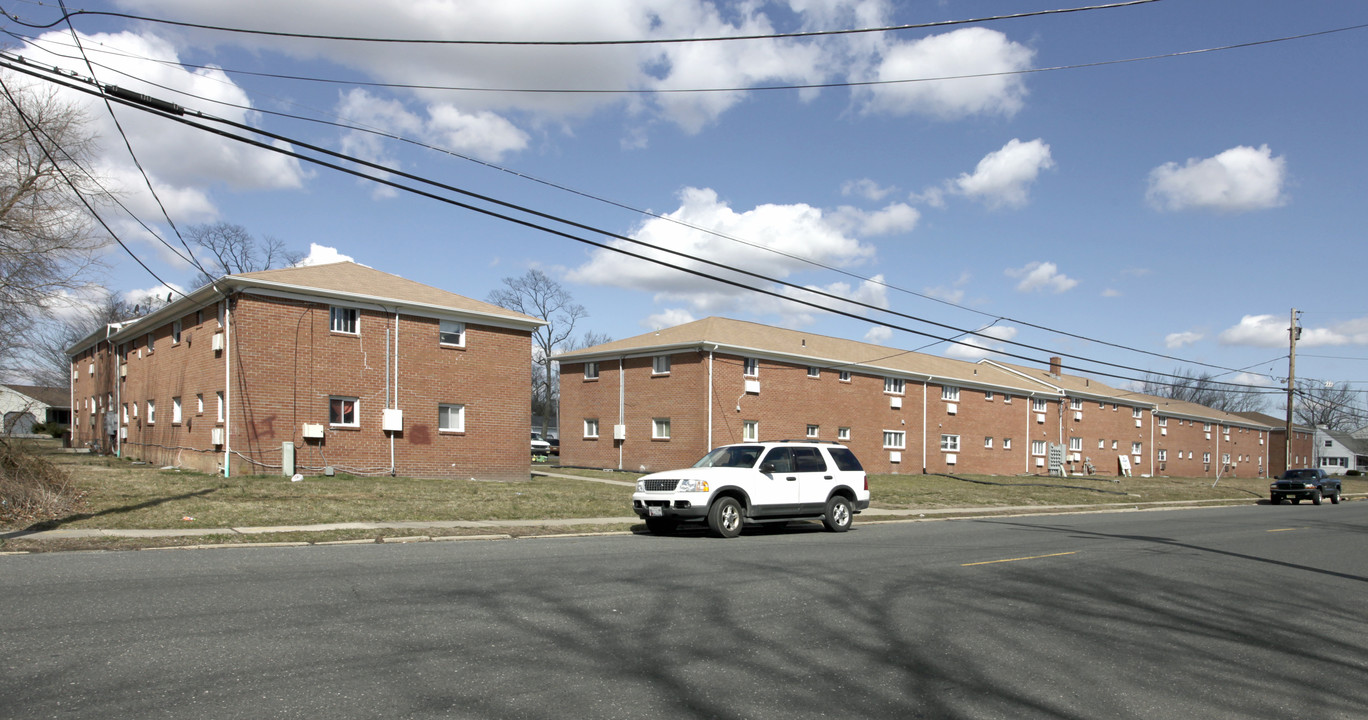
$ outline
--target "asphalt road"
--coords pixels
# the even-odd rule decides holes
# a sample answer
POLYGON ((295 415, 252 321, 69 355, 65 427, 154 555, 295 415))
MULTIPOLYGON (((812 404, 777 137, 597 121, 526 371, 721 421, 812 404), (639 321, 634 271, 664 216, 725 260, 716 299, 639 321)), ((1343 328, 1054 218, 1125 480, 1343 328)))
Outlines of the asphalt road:
POLYGON ((1333 505, 1298 505, 863 525, 841 536, 804 528, 748 533, 737 539, 636 536, 392 545, 46 554, 0 557, 0 718, 808 718, 1364 718, 1368 707, 1368 501, 1333 505))

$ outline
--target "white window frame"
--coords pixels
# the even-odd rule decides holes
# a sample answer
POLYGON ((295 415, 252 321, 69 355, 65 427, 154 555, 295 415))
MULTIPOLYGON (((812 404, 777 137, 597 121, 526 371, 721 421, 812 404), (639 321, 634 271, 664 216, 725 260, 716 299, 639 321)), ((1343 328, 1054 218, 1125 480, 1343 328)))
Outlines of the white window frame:
POLYGON ((583 380, 598 380, 600 371, 599 364, 597 361, 587 361, 584 363, 583 376, 583 380))
POLYGON ((956 434, 942 434, 940 441, 940 448, 942 452, 959 452, 960 446, 960 436, 956 434))
POLYGON ((1002 443, 1002 448, 1005 450, 1011 450, 1012 446, 1012 438, 1008 437, 1004 437, 1002 443))
POLYGON ((1168 427, 1168 418, 1163 416, 1157 418, 1157 423, 1159 427, 1168 427))
POLYGON ((353 428, 360 427, 359 398, 348 396, 330 396, 328 407, 329 425, 333 427, 342 427, 353 428), (334 421, 333 402, 351 402, 351 421, 346 420, 347 413, 343 410, 338 421, 334 421))
POLYGON ((667 417, 665 418, 652 418, 652 440, 667 440, 671 438, 671 419, 667 417))
POLYGON ((817 366, 807 366, 807 377, 812 378, 819 378, 821 374, 821 369, 817 366))
POLYGON ((150 355, 154 350, 154 345, 155 341, 154 332, 149 332, 147 335, 147 344, 146 342, 147 351, 150 355))
POLYGON ((1038 413, 1047 412, 1048 408, 1047 401, 1043 398, 1032 398, 1032 411, 1038 413))
POLYGON ((155 399, 148 399, 146 402, 146 418, 149 425, 155 424, 155 399))
POLYGON ((176 396, 172 398, 172 424, 181 424, 183 417, 182 397, 176 396))
POLYGON ((754 420, 744 420, 742 430, 742 442, 759 442, 758 421, 754 420))
POLYGON ((838 441, 845 442, 849 442, 851 435, 851 427, 839 427, 837 435, 838 441))
POLYGON ((359 335, 359 309, 342 306, 330 306, 330 332, 352 335, 359 335))
POLYGON ((652 359, 652 375, 669 375, 671 370, 670 355, 655 355, 652 359))
POLYGON ((893 430, 883 430, 883 449, 902 450, 906 448, 906 435, 905 431, 893 430))
POLYGON ((984 397, 985 401, 994 401, 994 391, 990 390, 984 390, 984 397))
POLYGON ((1081 398, 1070 398, 1070 410, 1082 410, 1083 408, 1081 398))
POLYGON ((589 439, 595 439, 599 437, 600 426, 598 418, 583 418, 583 432, 582 437, 589 439))
POLYGON ((196 415, 202 415, 204 411, 204 397, 202 393, 196 393, 196 415))
POLYGON ((840 370, 838 374, 838 380, 841 382, 851 382, 852 376, 850 370, 840 370))
POLYGON ((758 358, 746 357, 743 360, 743 377, 758 377, 758 373, 759 365, 758 358))
POLYGON ((901 395, 905 395, 905 379, 889 377, 884 377, 884 393, 888 394, 901 395))
POLYGON ((942 396, 941 398, 943 401, 958 402, 960 395, 960 388, 956 386, 950 386, 942 386, 942 396))
POLYGON ((216 391, 217 411, 217 422, 222 424, 225 420, 225 397, 223 391, 216 391))
POLYGON ((1143 418, 1143 412, 1142 408, 1136 407, 1132 407, 1132 417, 1135 419, 1139 419, 1143 418))
POLYGON ((994 438, 991 436, 986 436, 984 439, 984 445, 985 449, 989 449, 993 448, 994 444, 994 438))
POLYGON ((1031 443, 1031 455, 1036 456, 1045 456, 1047 452, 1047 445, 1046 441, 1040 440, 1033 440, 1031 443))
POLYGON ((1157 460, 1160 462, 1167 462, 1167 449, 1159 449, 1157 452, 1157 460))
POLYGON ((1132 446, 1131 455, 1143 455, 1143 442, 1133 441, 1132 446))
POLYGON ((172 327, 172 332, 171 336, 173 345, 181 343, 183 326, 181 319, 173 320, 172 327))
POLYGON ((1013 395, 1005 393, 1004 392, 1003 401, 1004 404, 1012 404, 1013 395))
POLYGON ((465 347, 466 343, 466 324, 462 321, 439 319, 439 344, 443 346, 452 347, 465 347), (454 341, 449 340, 450 335, 455 335, 454 341))
POLYGON ((820 426, 815 424, 806 424, 806 438, 815 438, 819 437, 820 430, 820 426))
POLYGON ((1083 439, 1080 437, 1069 437, 1069 451, 1074 452, 1081 452, 1083 449, 1083 439))
POLYGON ((438 403, 438 418, 437 423, 439 432, 456 433, 465 433, 465 405, 455 403, 438 403), (445 424, 454 419, 454 424, 445 424))

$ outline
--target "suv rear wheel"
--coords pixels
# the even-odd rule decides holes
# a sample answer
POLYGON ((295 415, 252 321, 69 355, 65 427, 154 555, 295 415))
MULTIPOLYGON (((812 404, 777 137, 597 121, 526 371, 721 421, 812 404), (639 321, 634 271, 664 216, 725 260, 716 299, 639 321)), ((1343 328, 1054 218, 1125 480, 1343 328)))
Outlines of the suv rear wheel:
POLYGON ((738 536, 742 529, 743 522, 740 505, 733 497, 723 497, 716 500, 708 512, 708 524, 713 533, 722 538, 733 538, 738 536))
POLYGON ((834 532, 843 532, 849 529, 852 521, 852 515, 850 503, 847 499, 841 496, 834 496, 828 500, 823 518, 823 523, 827 530, 834 532))

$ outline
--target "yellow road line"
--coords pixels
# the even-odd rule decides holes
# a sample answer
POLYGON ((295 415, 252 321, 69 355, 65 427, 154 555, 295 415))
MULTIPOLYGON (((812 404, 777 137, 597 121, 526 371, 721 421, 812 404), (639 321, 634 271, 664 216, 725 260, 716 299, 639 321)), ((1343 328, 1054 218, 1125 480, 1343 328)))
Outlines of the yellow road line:
POLYGON ((1268 532, 1282 532, 1293 531, 1298 528, 1282 528, 1280 529, 1272 529, 1266 531, 1268 532))
POLYGON ((1024 560, 1028 560, 1055 557, 1077 554, 1074 552, 1063 552, 1063 553, 1007 559, 996 560, 962 564, 962 567, 966 567, 991 564, 1013 562, 1024 560))

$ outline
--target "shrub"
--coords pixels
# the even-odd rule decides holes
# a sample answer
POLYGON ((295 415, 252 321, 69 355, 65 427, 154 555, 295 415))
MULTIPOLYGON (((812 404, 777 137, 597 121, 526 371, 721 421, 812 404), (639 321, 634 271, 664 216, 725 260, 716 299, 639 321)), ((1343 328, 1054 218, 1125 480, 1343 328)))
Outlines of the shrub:
POLYGON ((44 432, 54 439, 60 439, 64 437, 68 431, 68 426, 60 423, 45 424, 42 431, 35 430, 35 432, 44 432))
POLYGON ((9 524, 41 519, 49 519, 71 514, 79 500, 79 495, 72 487, 69 475, 24 443, 0 440, 0 523, 9 524))
POLYGON ((1345 476, 1352 476, 1356 477, 1362 475, 1361 471, 1355 469, 1351 469, 1346 471, 1345 476))

